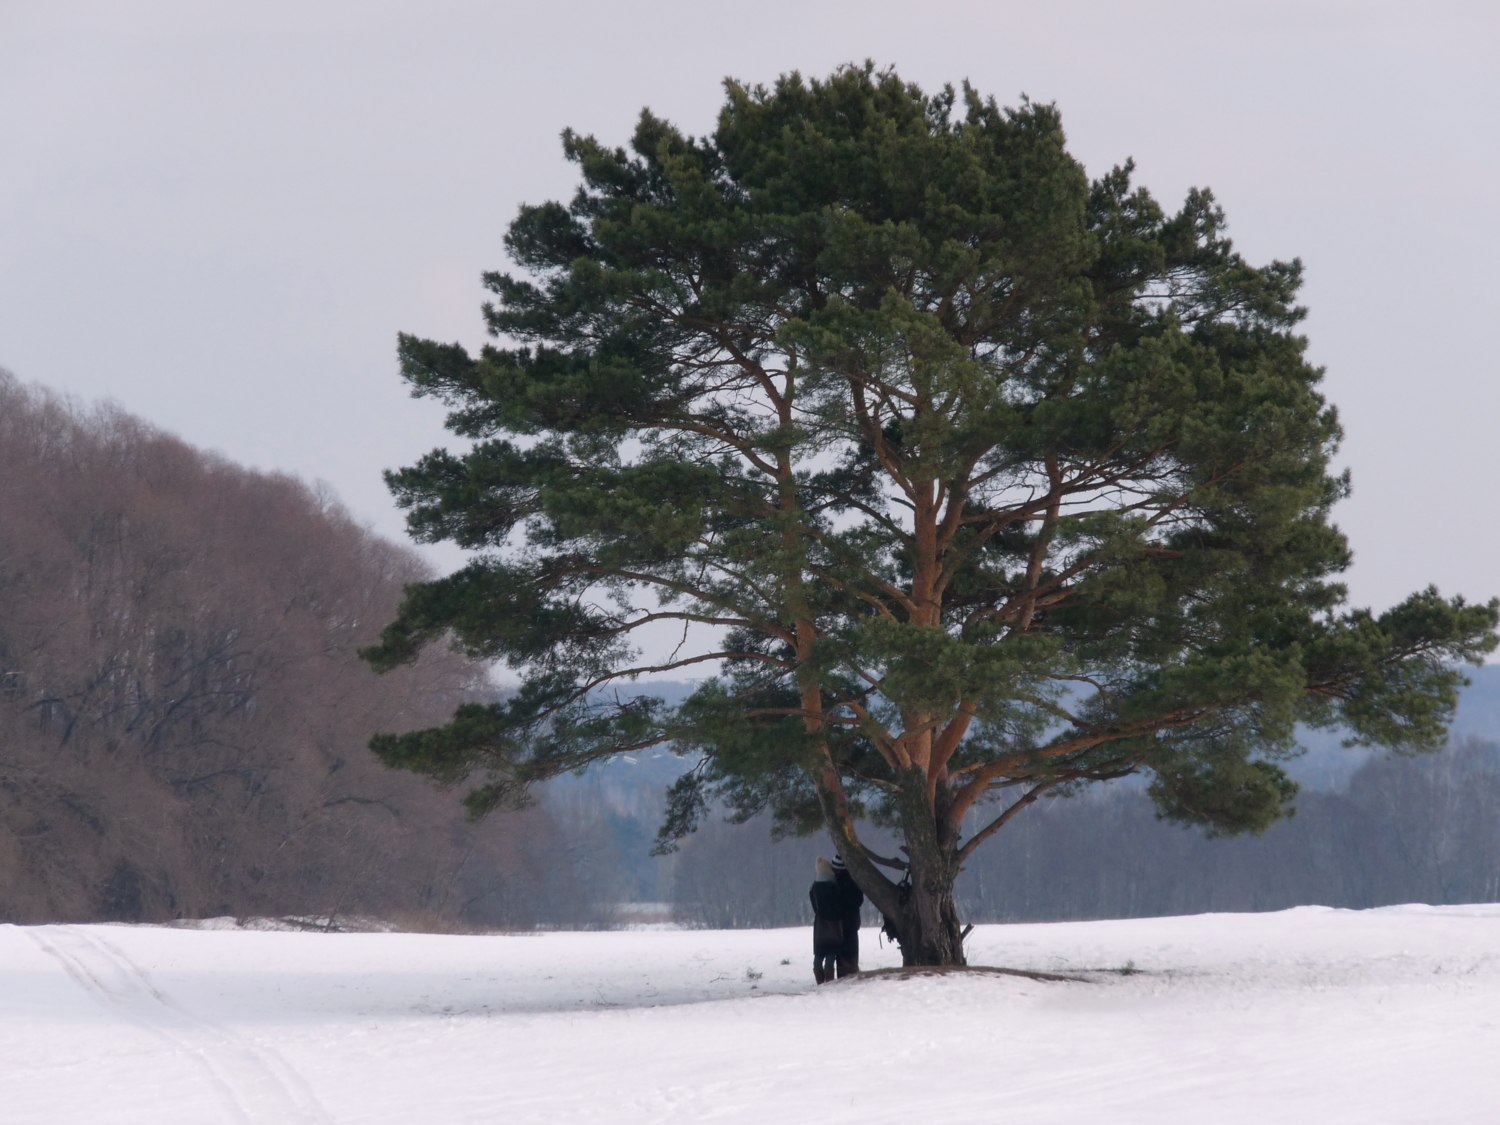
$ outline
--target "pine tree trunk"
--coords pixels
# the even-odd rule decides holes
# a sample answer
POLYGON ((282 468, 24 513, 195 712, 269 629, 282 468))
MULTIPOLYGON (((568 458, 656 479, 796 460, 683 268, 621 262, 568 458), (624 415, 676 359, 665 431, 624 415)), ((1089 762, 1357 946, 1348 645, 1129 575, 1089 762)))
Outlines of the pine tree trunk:
POLYGON ((818 788, 831 841, 845 859, 851 874, 871 904, 895 924, 905 966, 965 966, 961 927, 952 893, 959 870, 958 841, 945 835, 947 790, 939 788, 937 816, 928 801, 924 776, 915 770, 896 800, 908 867, 909 885, 897 885, 864 856, 853 834, 847 808, 833 786, 825 784, 818 788))
POLYGON ((897 922, 904 966, 950 966, 966 964, 958 916, 953 897, 953 887, 960 869, 957 853, 957 839, 949 839, 944 831, 947 790, 941 786, 936 793, 938 809, 929 805, 924 774, 913 770, 898 802, 911 882, 903 897, 897 922))
POLYGON ((914 847, 909 853, 912 865, 912 885, 906 892, 901 916, 896 920, 904 966, 960 966, 966 964, 960 925, 953 897, 953 886, 958 870, 956 858, 941 853, 924 855, 914 847))

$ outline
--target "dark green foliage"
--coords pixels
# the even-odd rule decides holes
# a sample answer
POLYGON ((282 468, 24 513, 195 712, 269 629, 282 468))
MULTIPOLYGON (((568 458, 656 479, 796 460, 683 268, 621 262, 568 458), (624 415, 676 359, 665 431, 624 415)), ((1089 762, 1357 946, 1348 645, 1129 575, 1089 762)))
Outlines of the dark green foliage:
POLYGON ((1284 811, 1299 789, 1274 763, 1229 756, 1220 760, 1185 759, 1177 766, 1164 762, 1155 767, 1156 777, 1149 791, 1163 819, 1204 826, 1210 836, 1264 832, 1274 821, 1296 810, 1284 811))
POLYGON ((1164 813, 1223 832, 1262 831, 1294 795, 1274 761, 1293 751, 1294 724, 1348 724, 1358 740, 1420 751, 1440 745, 1461 677, 1453 665, 1490 651, 1498 609, 1422 593, 1382 616, 1342 609, 1348 547, 1327 516, 1348 485, 1328 471, 1340 430, 1296 333, 1299 262, 1252 267, 1234 252, 1211 194, 1196 190, 1169 215, 1119 167, 1093 184, 1066 151, 1057 110, 1028 103, 1009 111, 967 89, 930 96, 866 65, 811 84, 793 74, 769 90, 732 84, 714 135, 693 139, 644 112, 629 152, 566 133, 563 146, 584 180, 572 203, 523 207, 506 241, 522 275, 487 274, 489 329, 508 345, 480 353, 402 337, 400 359, 414 391, 449 403, 451 429, 474 442, 466 455, 438 451, 389 479, 418 539, 453 541, 480 553, 454 577, 416 587, 369 660, 389 668, 447 633, 469 654, 506 661, 526 685, 511 704, 461 713, 449 728, 380 740, 383 758, 449 781, 475 773, 480 812, 541 778, 661 741, 704 759, 673 794, 663 845, 694 826, 713 797, 747 817, 770 807, 786 832, 826 825, 869 896, 919 937, 917 959, 961 960, 948 890, 971 848, 1045 790, 1151 770, 1164 813), (612 699, 607 684, 643 672, 715 665, 721 673, 678 709, 612 699), (865 853, 854 822, 866 814, 896 826, 908 844, 906 859, 865 853), (637 663, 631 634, 661 621, 687 630, 671 658, 637 663), (970 813, 1013 788, 1021 801, 965 839, 970 813), (915 874, 910 908, 872 862, 915 874))

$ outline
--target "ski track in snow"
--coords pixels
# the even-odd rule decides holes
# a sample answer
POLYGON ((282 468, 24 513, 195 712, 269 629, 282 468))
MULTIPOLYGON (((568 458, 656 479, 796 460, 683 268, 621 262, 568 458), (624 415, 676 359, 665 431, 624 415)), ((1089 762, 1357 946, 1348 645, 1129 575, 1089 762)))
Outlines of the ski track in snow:
POLYGON ((76 927, 49 926, 26 930, 28 936, 44 953, 55 959, 79 986, 109 1012, 159 1038, 197 1064, 231 1121, 239 1125, 332 1125, 333 1121, 297 1073, 273 1052, 256 1047, 224 1027, 190 1013, 157 988, 143 970, 112 942, 76 927))

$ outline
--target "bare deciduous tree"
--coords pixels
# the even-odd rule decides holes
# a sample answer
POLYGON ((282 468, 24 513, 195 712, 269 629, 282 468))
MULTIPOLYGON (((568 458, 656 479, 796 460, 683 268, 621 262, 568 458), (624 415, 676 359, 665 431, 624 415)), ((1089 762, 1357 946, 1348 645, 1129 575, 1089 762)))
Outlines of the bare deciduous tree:
POLYGON ((426 782, 384 770, 365 749, 374 730, 436 722, 461 701, 492 692, 482 667, 442 650, 382 681, 353 655, 394 612, 404 585, 427 576, 416 556, 357 525, 331 498, 289 477, 251 472, 199 451, 113 408, 82 409, 0 373, 0 919, 22 922, 64 919, 155 919, 226 914, 359 913, 488 924, 590 920, 588 890, 567 870, 536 873, 529 857, 567 854, 545 809, 475 828, 426 782))

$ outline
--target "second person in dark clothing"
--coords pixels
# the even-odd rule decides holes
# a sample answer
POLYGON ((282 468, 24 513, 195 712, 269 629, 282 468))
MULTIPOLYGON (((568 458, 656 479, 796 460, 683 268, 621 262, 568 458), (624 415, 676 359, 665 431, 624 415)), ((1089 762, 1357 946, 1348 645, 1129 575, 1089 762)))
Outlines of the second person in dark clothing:
POLYGON ((839 894, 842 938, 836 957, 836 975, 841 978, 859 972, 859 933, 861 908, 864 902, 864 895, 852 879, 841 856, 836 854, 831 864, 839 894))
POLYGON ((814 912, 813 934, 814 956, 814 975, 816 983, 821 984, 835 978, 838 957, 844 941, 842 918, 842 896, 829 861, 820 855, 816 860, 816 877, 809 891, 809 896, 814 912))

